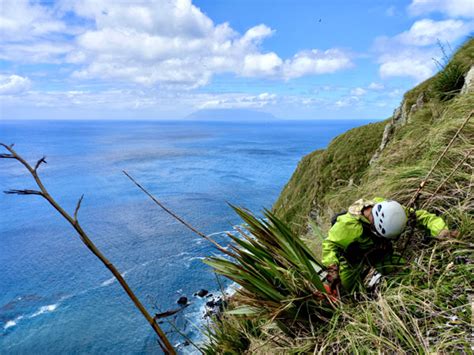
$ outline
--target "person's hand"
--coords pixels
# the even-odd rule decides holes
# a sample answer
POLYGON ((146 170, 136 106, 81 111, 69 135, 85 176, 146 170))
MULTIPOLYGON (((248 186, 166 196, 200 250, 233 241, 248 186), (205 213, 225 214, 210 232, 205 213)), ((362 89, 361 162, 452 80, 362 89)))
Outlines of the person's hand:
POLYGON ((334 264, 329 266, 328 265, 326 279, 328 282, 331 288, 331 290, 335 290, 337 286, 338 286, 340 282, 339 269, 338 265, 334 264))
POLYGON ((459 231, 455 230, 452 231, 445 229, 438 234, 438 237, 445 238, 457 238, 459 235, 459 231))

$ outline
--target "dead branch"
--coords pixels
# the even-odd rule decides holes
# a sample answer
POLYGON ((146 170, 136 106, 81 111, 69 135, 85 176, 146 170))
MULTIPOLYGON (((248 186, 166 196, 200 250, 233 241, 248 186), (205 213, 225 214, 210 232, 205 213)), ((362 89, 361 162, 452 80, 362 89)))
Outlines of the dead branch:
POLYGON ((187 304, 179 308, 173 310, 169 310, 161 313, 156 313, 154 317, 155 320, 168 317, 176 314, 180 312, 189 306, 191 304, 187 304))
POLYGON ((213 244, 219 251, 232 257, 236 256, 228 250, 210 237, 201 232, 187 222, 172 211, 164 205, 154 196, 149 192, 140 184, 129 174, 123 169, 123 173, 141 190, 148 196, 152 199, 152 201, 160 207, 166 212, 196 234, 201 237, 213 244))
POLYGON ((77 219, 77 215, 83 198, 81 197, 76 207, 73 217, 64 210, 48 192, 38 175, 37 169, 41 164, 46 162, 44 157, 38 160, 34 168, 13 149, 13 144, 9 145, 0 143, 0 146, 4 147, 10 154, 1 154, 0 158, 7 159, 15 159, 27 169, 34 179, 40 191, 34 190, 14 190, 4 191, 8 194, 29 195, 39 195, 48 201, 50 205, 69 222, 76 231, 82 241, 86 246, 104 265, 112 273, 134 304, 145 318, 158 336, 159 340, 158 343, 165 354, 177 354, 164 332, 155 321, 129 286, 121 274, 117 269, 94 244, 81 226, 77 219))
POLYGON ((45 161, 46 157, 44 155, 42 158, 38 160, 34 168, 34 171, 38 171, 37 170, 42 163, 47 164, 46 159, 45 161))
POLYGON ((6 194, 10 194, 25 195, 42 195, 42 193, 41 191, 26 189, 20 190, 13 189, 9 190, 3 192, 6 194))
POLYGON ((82 201, 84 197, 84 195, 81 195, 81 196, 77 203, 74 213, 74 219, 75 223, 78 223, 78 219, 77 217, 79 210, 81 206, 82 201))

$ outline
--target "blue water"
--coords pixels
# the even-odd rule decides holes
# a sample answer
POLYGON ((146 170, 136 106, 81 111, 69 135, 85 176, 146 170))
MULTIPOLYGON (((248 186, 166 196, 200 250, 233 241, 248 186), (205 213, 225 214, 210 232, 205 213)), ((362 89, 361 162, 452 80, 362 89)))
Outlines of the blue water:
MULTIPOLYGON (((303 155, 327 145, 334 136, 366 122, 354 121, 279 122, 274 124, 174 122, 0 121, 0 142, 15 143, 16 150, 31 162, 46 154, 48 164, 39 168, 46 187, 59 203, 72 213, 77 200, 81 194, 85 195, 79 217, 81 224, 96 244, 124 275, 126 279, 151 312, 163 311, 175 308, 177 297, 187 295, 193 304, 175 320, 183 332, 196 339, 200 333, 191 323, 198 325, 203 301, 192 296, 198 289, 205 288, 215 292, 218 288, 215 276, 200 259, 216 252, 206 242, 190 232, 158 208, 122 174, 126 170, 173 210, 199 229, 208 234, 232 229, 240 221, 226 203, 230 202, 257 211, 272 205, 303 155)), ((89 353, 126 354, 159 353, 154 333, 101 263, 84 247, 71 227, 44 200, 36 196, 16 196, 0 194, 0 353, 89 353)), ((0 189, 36 187, 20 163, 10 160, 0 160, 0 189)), ((183 340, 172 335, 174 344, 183 340)))

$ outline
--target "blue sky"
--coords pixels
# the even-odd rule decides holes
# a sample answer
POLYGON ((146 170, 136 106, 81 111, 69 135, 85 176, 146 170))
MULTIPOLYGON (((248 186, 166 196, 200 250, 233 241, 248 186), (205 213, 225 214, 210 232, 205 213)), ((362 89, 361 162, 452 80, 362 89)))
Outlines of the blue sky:
POLYGON ((180 119, 199 109, 243 108, 264 111, 286 119, 382 119, 388 117, 399 103, 405 91, 435 73, 437 69, 434 59, 442 60, 438 41, 450 52, 474 32, 474 0, 341 1, 235 0, 152 0, 148 1, 90 0, 31 1, 23 0, 0 0, 0 119, 180 119))

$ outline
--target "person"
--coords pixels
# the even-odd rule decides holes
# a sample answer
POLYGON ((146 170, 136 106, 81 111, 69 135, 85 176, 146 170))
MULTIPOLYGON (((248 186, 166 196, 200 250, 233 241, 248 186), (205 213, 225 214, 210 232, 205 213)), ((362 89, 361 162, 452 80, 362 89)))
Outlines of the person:
MULTIPOLYGON (((322 246, 322 262, 327 268, 327 274, 326 278, 333 290, 341 284, 343 293, 352 293, 360 286, 365 275, 372 266, 383 275, 393 272, 402 266, 405 261, 402 256, 394 252, 392 242, 398 238, 406 228, 408 217, 408 209, 404 207, 395 201, 381 198, 375 198, 371 200, 360 199, 350 206, 348 212, 339 214, 334 221, 322 246)), ((431 235, 445 237, 458 235, 456 231, 451 232, 442 218, 423 210, 415 210, 417 225, 423 227, 429 231, 431 235)))

